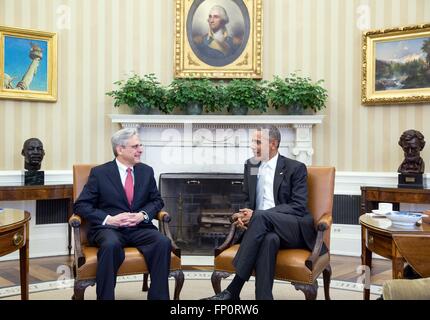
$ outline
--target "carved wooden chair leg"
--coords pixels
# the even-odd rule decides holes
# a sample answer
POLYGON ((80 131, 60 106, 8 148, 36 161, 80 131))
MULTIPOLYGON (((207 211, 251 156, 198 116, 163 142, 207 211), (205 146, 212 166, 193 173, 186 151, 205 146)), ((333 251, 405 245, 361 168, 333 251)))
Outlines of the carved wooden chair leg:
POLYGON ((212 273, 211 280, 213 289, 216 295, 217 294, 221 292, 221 280, 227 278, 231 274, 227 272, 215 271, 212 273))
POLYGON ((74 285, 74 293, 72 297, 72 300, 84 300, 84 295, 85 291, 88 286, 93 286, 95 283, 95 279, 91 279, 89 280, 75 280, 74 285))
POLYGON ((77 277, 76 266, 74 263, 72 269, 73 275, 73 279, 76 279, 77 277))
POLYGON ((331 300, 330 297, 329 293, 331 277, 332 272, 331 267, 329 264, 323 271, 323 276, 324 290, 325 300, 331 300))
POLYGON ((296 290, 301 290, 305 295, 305 299, 308 300, 316 300, 318 287, 318 282, 316 281, 311 285, 312 284, 294 283, 293 284, 296 290))
POLYGON ((147 292, 148 290, 148 278, 149 274, 148 273, 144 273, 143 276, 142 291, 147 292))
POLYGON ((180 293, 182 289, 184 281, 184 274, 182 270, 175 270, 177 271, 170 272, 169 277, 174 277, 175 279, 175 285, 174 296, 174 300, 179 300, 180 298, 180 293))

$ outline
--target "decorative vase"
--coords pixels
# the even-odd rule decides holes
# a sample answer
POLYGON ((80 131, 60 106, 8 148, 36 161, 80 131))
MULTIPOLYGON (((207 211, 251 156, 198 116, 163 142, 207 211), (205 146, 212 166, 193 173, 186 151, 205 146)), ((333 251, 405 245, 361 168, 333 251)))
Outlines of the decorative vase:
POLYGON ((134 114, 149 114, 151 110, 151 107, 147 105, 138 105, 140 106, 136 106, 133 110, 134 114))
POLYGON ((287 113, 291 115, 302 115, 304 114, 304 110, 302 106, 299 104, 290 104, 287 109, 287 113))
POLYGON ((193 102, 191 102, 187 104, 186 109, 186 113, 189 115, 201 115, 203 110, 203 108, 202 104, 193 102))
POLYGON ((287 109, 287 113, 291 115, 313 115, 314 113, 313 109, 309 108, 302 108, 304 107, 300 104, 291 104, 293 105, 289 105, 287 109))
POLYGON ((303 115, 314 115, 315 113, 315 111, 313 109, 309 108, 307 110, 306 108, 303 112, 303 115))
POLYGON ((234 115, 247 115, 248 111, 248 107, 244 105, 236 105, 231 108, 231 113, 234 115))

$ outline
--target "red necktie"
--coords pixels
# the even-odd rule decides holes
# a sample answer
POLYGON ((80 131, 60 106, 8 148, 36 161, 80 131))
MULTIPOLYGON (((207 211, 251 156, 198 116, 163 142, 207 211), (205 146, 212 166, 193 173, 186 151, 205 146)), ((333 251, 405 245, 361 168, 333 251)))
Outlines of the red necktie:
POLYGON ((134 188, 133 183, 132 170, 131 168, 127 168, 127 174, 124 187, 126 195, 127 198, 130 206, 130 208, 133 200, 134 188))

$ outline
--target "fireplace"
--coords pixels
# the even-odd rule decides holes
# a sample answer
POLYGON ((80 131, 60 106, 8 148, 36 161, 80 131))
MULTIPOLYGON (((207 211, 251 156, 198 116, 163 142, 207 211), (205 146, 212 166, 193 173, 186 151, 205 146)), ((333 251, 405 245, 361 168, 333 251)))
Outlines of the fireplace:
POLYGON ((200 256, 213 255, 213 250, 224 241, 230 226, 230 215, 242 208, 244 201, 244 195, 242 191, 243 183, 243 174, 219 173, 165 173, 160 175, 159 184, 160 192, 165 204, 164 210, 170 213, 171 217, 170 228, 173 238, 184 255, 195 255, 200 256))

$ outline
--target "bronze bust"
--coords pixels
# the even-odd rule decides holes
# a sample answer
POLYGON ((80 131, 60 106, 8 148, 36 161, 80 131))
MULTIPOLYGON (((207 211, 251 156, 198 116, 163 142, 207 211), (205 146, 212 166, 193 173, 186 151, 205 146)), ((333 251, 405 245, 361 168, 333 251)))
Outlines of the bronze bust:
POLYGON ((406 130, 401 136, 398 143, 402 148, 404 152, 404 159, 398 169, 398 172, 408 174, 406 173, 422 174, 424 173, 425 165, 423 160, 420 156, 420 151, 424 148, 425 144, 424 137, 421 132, 414 130, 406 130))
POLYGON ((38 171, 41 167, 41 163, 45 154, 42 143, 39 139, 35 138, 30 138, 25 141, 23 147, 21 154, 25 157, 25 161, 24 166, 26 170, 31 171, 38 171))

